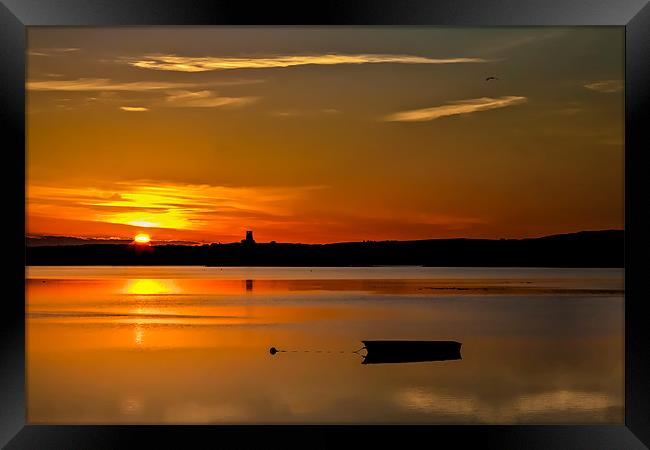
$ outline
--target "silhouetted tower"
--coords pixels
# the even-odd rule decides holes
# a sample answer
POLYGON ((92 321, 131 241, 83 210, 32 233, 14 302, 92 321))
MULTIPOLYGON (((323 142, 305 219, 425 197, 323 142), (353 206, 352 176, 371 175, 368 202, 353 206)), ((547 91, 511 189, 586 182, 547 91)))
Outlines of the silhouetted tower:
POLYGON ((245 239, 241 240, 241 243, 250 245, 255 244, 255 240, 253 238, 253 231, 248 230, 247 232, 246 230, 246 235, 245 239))

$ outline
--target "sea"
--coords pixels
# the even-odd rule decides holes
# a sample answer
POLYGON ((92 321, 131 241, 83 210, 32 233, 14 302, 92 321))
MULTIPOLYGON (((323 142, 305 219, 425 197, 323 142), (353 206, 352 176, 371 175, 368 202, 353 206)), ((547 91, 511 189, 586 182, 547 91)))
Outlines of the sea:
POLYGON ((367 267, 114 267, 26 266, 26 350, 27 422, 35 424, 493 424, 621 424, 624 420, 624 269, 367 267), (406 341, 454 341, 462 343, 459 358, 396 362, 366 363, 367 340, 406 341))

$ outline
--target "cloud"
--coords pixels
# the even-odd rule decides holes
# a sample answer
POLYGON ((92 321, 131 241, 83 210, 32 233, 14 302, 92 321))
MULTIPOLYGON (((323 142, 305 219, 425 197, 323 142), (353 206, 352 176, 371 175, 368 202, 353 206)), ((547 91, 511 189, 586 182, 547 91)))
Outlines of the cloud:
POLYGON ((253 217, 259 225, 266 221, 280 221, 295 208, 295 204, 315 190, 324 188, 319 186, 268 187, 236 187, 158 182, 147 180, 111 183, 108 190, 91 186, 57 186, 35 185, 29 187, 27 205, 30 216, 83 220, 126 225, 187 230, 213 230, 217 232, 225 232, 241 226, 242 216, 253 217))
POLYGON ((285 55, 265 57, 236 58, 230 57, 195 57, 171 55, 148 55, 138 59, 126 59, 127 63, 135 67, 147 69, 186 72, 201 72, 218 70, 241 69, 257 69, 282 68, 306 65, 328 65, 351 64, 381 63, 420 64, 482 63, 490 61, 480 58, 433 58, 409 55, 371 54, 315 54, 311 55, 285 55))
POLYGON ((81 92, 96 91, 133 91, 137 92, 146 91, 195 88, 201 86, 233 85, 252 84, 263 82, 265 80, 246 80, 242 79, 238 80, 216 81, 205 83, 160 82, 141 81, 135 82, 125 82, 113 81, 109 79, 91 78, 82 78, 74 80, 36 80, 27 82, 27 86, 28 90, 37 91, 77 91, 81 92))
POLYGON ((240 106, 252 103, 258 99, 255 97, 220 97, 215 92, 207 90, 201 91, 177 91, 168 95, 165 100, 165 106, 176 107, 194 107, 211 108, 227 106, 240 106))
POLYGON ((129 112, 144 112, 149 110, 148 108, 144 107, 133 107, 123 106, 119 108, 121 109, 121 110, 129 112))
MULTIPOLYGON (((228 85, 258 83, 265 80, 230 80, 221 82, 195 83, 169 82, 118 82, 107 79, 87 78, 73 80, 51 80, 29 81, 26 87, 32 91, 88 92, 100 92, 99 97, 112 96, 116 91, 139 92, 153 91, 157 92, 164 91, 164 96, 153 103, 154 106, 169 107, 194 107, 211 108, 227 106, 241 106, 255 102, 258 97, 231 97, 219 96, 216 92, 209 90, 191 90, 191 88, 202 87, 214 85, 228 85)), ((131 112, 140 111, 146 111, 150 108, 142 106, 137 107, 121 106, 120 109, 131 112)), ((86 101, 97 101, 98 97, 89 97, 86 101)))
POLYGON ((494 98, 485 97, 481 98, 462 100, 450 102, 446 105, 400 112, 389 115, 383 120, 390 121, 410 122, 427 121, 434 120, 443 117, 470 113, 506 107, 523 103, 527 100, 526 97, 516 96, 504 96, 506 97, 494 98))
POLYGON ((624 84, 622 80, 603 80, 605 81, 600 81, 588 83, 582 86, 587 89, 598 92, 605 93, 612 93, 619 92, 623 90, 624 84))
POLYGON ((74 80, 52 80, 28 81, 27 86, 28 90, 39 91, 145 91, 171 89, 194 86, 194 84, 169 82, 148 82, 144 81, 134 82, 115 82, 108 79, 84 78, 74 80))
POLYGON ((323 108, 325 109, 305 110, 295 110, 277 111, 271 112, 271 115, 278 117, 302 117, 313 116, 334 115, 341 114, 340 110, 332 108, 323 108))
POLYGON ((78 48, 66 47, 68 48, 56 48, 38 49, 30 50, 27 52, 29 56, 51 56, 55 54, 78 52, 82 49, 78 48))

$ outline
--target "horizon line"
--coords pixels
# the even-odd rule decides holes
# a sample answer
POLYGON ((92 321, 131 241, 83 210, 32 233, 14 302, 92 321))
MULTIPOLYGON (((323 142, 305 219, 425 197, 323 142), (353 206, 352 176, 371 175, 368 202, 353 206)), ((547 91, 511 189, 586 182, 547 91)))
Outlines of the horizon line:
MULTIPOLYGON (((479 240, 486 241, 540 239, 551 237, 571 235, 585 233, 624 232, 624 228, 592 229, 523 237, 495 237, 491 238, 483 237, 467 237, 467 236, 436 238, 404 239, 369 239, 345 241, 308 243, 304 242, 278 242, 274 240, 263 242, 255 241, 247 245, 265 245, 273 244, 296 245, 329 245, 360 243, 405 242, 410 242, 440 240, 479 240)), ((27 239, 69 239, 83 241, 88 241, 89 246, 98 241, 104 243, 104 245, 111 245, 111 241, 116 242, 112 245, 128 244, 134 242, 134 239, 114 237, 84 237, 76 236, 25 234, 26 245, 28 248, 27 239)), ((152 239, 150 245, 173 245, 192 246, 215 245, 245 244, 244 240, 227 242, 213 241, 196 241, 177 239, 158 240, 152 239)), ((49 246, 65 246, 74 245, 76 244, 52 244, 49 246)), ((77 245, 86 245, 82 243, 77 245)))

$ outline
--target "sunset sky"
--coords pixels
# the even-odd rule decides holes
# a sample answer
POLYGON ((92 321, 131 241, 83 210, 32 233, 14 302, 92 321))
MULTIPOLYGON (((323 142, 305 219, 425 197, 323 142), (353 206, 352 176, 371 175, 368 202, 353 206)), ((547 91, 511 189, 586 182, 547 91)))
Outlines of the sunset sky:
POLYGON ((623 125, 624 31, 622 27, 576 28, 293 27, 65 28, 34 27, 28 30, 27 234, 129 239, 145 231, 154 240, 236 242, 251 228, 258 242, 322 242, 459 237, 514 238, 587 230, 623 228, 623 125))

